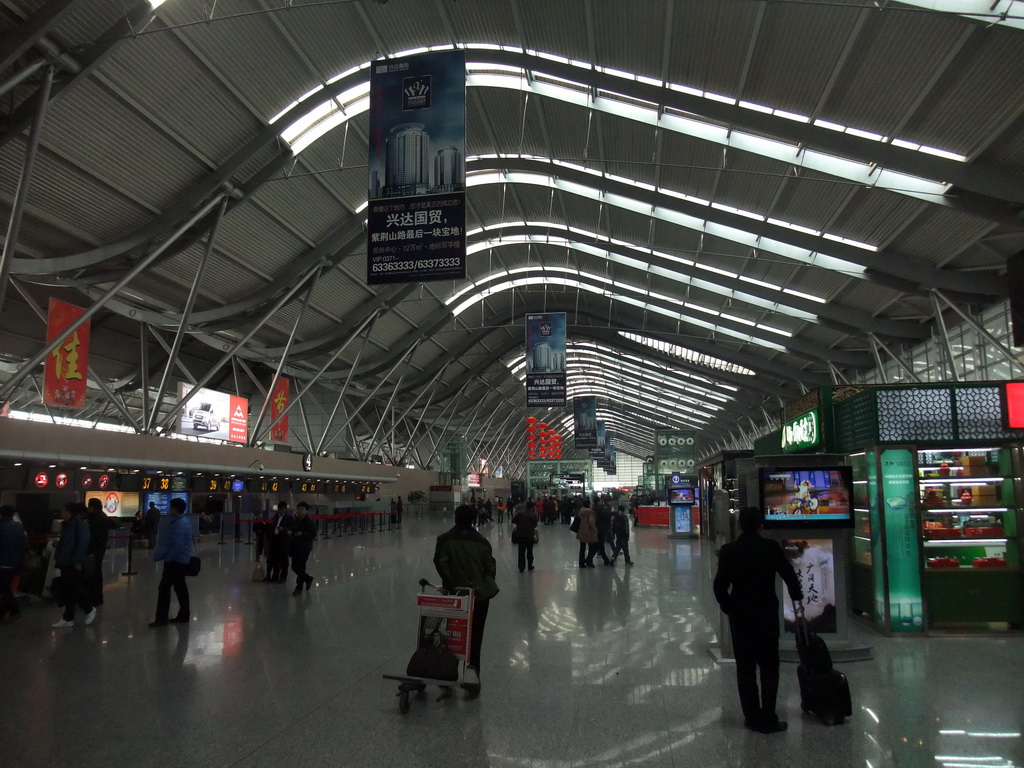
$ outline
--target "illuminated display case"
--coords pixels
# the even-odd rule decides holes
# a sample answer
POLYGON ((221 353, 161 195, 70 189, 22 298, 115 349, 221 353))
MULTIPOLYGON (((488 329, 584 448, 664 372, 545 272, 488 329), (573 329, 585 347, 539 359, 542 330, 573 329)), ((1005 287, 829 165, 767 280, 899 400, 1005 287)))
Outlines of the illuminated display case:
POLYGON ((998 568, 1020 568, 1014 491, 1012 450, 1008 448, 973 448, 969 449, 926 449, 918 451, 919 510, 921 514, 925 564, 927 569, 998 568))

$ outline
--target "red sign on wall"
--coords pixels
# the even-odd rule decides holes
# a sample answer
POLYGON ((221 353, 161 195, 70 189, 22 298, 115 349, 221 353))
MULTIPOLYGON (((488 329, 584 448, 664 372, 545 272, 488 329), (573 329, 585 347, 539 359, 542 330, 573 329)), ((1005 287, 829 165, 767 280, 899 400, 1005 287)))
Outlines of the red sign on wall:
POLYGON ((1020 382, 1009 382, 1005 384, 1008 426, 1011 429, 1019 429, 1024 428, 1024 383, 1020 382))
POLYGON ((231 395, 229 399, 229 421, 228 440, 235 442, 247 442, 248 436, 248 399, 231 395))
POLYGON ((47 339, 49 343, 60 337, 61 342, 46 359, 44 371, 44 403, 51 406, 79 409, 85 407, 90 325, 88 321, 80 325, 75 323, 86 310, 51 297, 49 301, 47 339))
MULTIPOLYGON (((271 398, 271 421, 288 407, 290 396, 290 380, 282 376, 277 383, 271 398)), ((287 442, 289 429, 289 415, 285 414, 275 426, 270 430, 270 437, 271 441, 287 442)))

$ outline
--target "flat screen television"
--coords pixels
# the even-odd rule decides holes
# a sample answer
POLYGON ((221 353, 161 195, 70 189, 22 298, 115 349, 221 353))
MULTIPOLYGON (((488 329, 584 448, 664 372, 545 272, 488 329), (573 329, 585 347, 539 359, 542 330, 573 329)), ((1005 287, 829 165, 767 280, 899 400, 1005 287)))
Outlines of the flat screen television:
POLYGON ((853 526, 853 486, 851 468, 843 466, 825 467, 803 467, 761 468, 759 474, 762 508, 765 515, 765 528, 844 528, 853 526))
POLYGON ((669 489, 669 502, 673 504, 695 504, 694 488, 690 487, 676 487, 669 489))

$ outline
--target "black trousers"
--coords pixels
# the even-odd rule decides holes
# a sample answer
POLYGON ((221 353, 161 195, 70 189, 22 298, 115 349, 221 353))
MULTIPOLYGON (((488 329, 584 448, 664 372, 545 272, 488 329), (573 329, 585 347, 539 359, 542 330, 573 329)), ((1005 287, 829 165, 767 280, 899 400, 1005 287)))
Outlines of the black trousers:
POLYGON ((480 668, 481 651, 484 632, 489 606, 489 600, 480 599, 476 599, 474 605, 472 616, 472 625, 470 649, 470 657, 466 665, 475 667, 479 673, 480 668))
MULTIPOLYGON (((593 565, 593 560, 595 555, 599 551, 597 542, 588 544, 581 541, 579 545, 579 564, 581 567, 587 565, 593 565)), ((604 555, 603 550, 600 554, 604 555)), ((608 561, 605 555, 605 561, 608 561)))
POLYGON ((534 564, 534 556, 533 554, 534 542, 518 542, 518 566, 521 573, 526 568, 527 564, 532 568, 534 564))
POLYGON ((0 620, 9 613, 13 616, 20 616, 20 610, 12 589, 12 583, 16 570, 13 568, 0 568, 0 620))
POLYGON ((311 552, 303 552, 291 555, 291 568, 296 577, 296 586, 302 586, 309 578, 306 569, 306 564, 311 552))
POLYGON ((64 602, 64 609, 63 618, 67 621, 74 621, 76 604, 83 612, 88 613, 94 609, 87 596, 85 578, 81 571, 76 571, 74 567, 60 567, 61 585, 64 602))
POLYGON ((612 557, 613 559, 617 557, 619 553, 624 554, 625 560, 628 564, 631 560, 629 549, 629 538, 620 536, 615 538, 615 542, 612 548, 612 557))
POLYGON ((776 706, 779 681, 779 638, 774 627, 766 628, 737 626, 733 622, 731 629, 735 659, 738 693, 745 720, 751 724, 777 721, 776 706), (758 669, 760 673, 760 692, 757 677, 758 669))
POLYGON ((85 578, 85 584, 86 596, 94 606, 103 605, 103 587, 104 577, 102 567, 102 563, 105 552, 103 553, 94 553, 95 561, 95 565, 92 571, 85 578))
POLYGON ((177 616, 184 618, 190 616, 190 597, 185 574, 186 564, 173 562, 165 561, 162 575, 158 588, 158 597, 155 617, 157 621, 167 621, 169 617, 170 598, 172 587, 178 600, 179 607, 177 616))
POLYGON ((609 563, 610 561, 605 549, 605 543, 608 542, 610 546, 610 534, 603 532, 599 532, 598 537, 598 541, 596 545, 596 550, 597 552, 605 563, 609 563))

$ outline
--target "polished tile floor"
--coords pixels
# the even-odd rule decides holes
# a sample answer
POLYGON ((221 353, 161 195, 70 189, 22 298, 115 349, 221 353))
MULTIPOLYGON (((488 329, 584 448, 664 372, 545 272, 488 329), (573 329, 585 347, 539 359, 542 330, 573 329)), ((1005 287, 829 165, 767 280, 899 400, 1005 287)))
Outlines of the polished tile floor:
POLYGON ((577 569, 575 544, 566 526, 541 527, 535 572, 518 574, 507 526, 485 526, 498 560, 501 592, 492 603, 484 647, 481 698, 415 699, 408 715, 399 714, 394 685, 381 674, 403 671, 414 642, 414 596, 420 576, 432 577, 433 536, 448 526, 438 519, 409 519, 402 530, 321 540, 309 564, 317 586, 296 598, 289 586, 250 582, 252 547, 203 538, 204 571, 192 584, 192 624, 150 630, 158 570, 137 553, 138 576, 122 578, 123 552, 107 560, 106 602, 93 626, 51 631, 58 610, 38 602, 25 607, 22 621, 0 625, 0 765, 4 768, 190 766, 436 766, 446 768, 481 766, 753 766, 995 768, 1024 765, 1024 639, 1019 635, 885 639, 854 622, 857 635, 874 646, 874 660, 843 665, 853 690, 855 714, 845 725, 829 728, 800 713, 794 666, 784 664, 779 708, 791 725, 787 733, 765 737, 742 728, 731 665, 716 666, 707 650, 720 626, 709 596, 710 555, 697 542, 667 541, 662 531, 638 530, 632 543, 636 567, 577 569))

